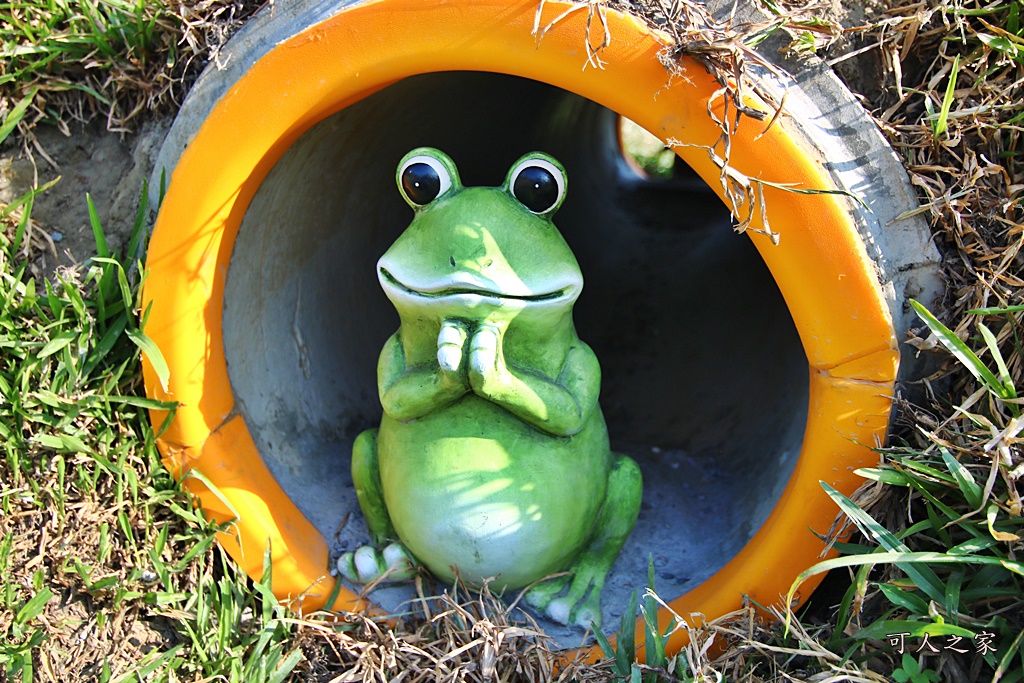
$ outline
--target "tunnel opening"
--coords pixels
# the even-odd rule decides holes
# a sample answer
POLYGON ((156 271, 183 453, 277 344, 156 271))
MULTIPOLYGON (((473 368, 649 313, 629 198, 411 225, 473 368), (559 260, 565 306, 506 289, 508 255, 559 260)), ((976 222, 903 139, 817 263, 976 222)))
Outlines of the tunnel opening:
MULTIPOLYGON (((649 553, 654 558, 658 592, 668 599, 692 589, 732 559, 763 523, 786 486, 800 452, 808 409, 808 361, 778 287, 749 239, 732 231, 728 210, 704 182, 683 170, 661 179, 638 174, 622 151, 618 114, 571 92, 520 77, 478 72, 442 72, 403 79, 317 123, 292 145, 267 176, 245 214, 234 246, 224 294, 223 342, 236 406, 274 478, 336 551, 368 542, 349 475, 350 443, 362 430, 379 424, 381 410, 376 388, 376 364, 382 345, 398 326, 398 317, 377 283, 374 264, 413 218, 394 185, 395 164, 412 147, 434 146, 453 157, 465 185, 499 185, 512 162, 527 151, 540 150, 555 156, 568 169, 568 197, 554 220, 580 263, 585 283, 574 317, 580 338, 592 346, 602 365, 601 403, 614 450, 630 454, 644 470, 645 498, 639 521, 605 585, 603 622, 612 630, 632 588, 645 585, 649 553)), ((370 596, 387 606, 388 592, 370 596)))

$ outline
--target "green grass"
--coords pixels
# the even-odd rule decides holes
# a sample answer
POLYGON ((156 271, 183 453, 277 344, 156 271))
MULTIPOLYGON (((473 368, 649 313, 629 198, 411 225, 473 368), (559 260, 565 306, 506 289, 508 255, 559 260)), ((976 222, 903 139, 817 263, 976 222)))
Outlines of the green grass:
MULTIPOLYGON (((214 529, 161 465, 147 409, 176 407, 144 397, 140 379, 140 347, 160 364, 159 353, 143 333, 144 319, 136 307, 140 281, 129 277, 133 263, 107 249, 99 216, 91 209, 98 256, 79 269, 61 271, 51 280, 33 280, 18 251, 34 195, 14 202, 24 213, 0 232, 0 681, 70 680, 125 681, 211 680, 274 683, 284 680, 304 656, 292 640, 294 627, 269 590, 269 566, 263 581, 249 582, 214 544, 214 529)), ((127 252, 138 253, 149 216, 143 198, 127 252)), ((1 129, 5 137, 14 127, 10 116, 1 129)))
POLYGON ((38 108, 56 119, 62 118, 66 107, 80 112, 82 108, 69 104, 75 101, 87 103, 86 109, 99 108, 112 113, 114 119, 123 119, 145 107, 165 100, 173 81, 165 76, 174 71, 179 57, 178 42, 182 34, 182 24, 172 5, 162 0, 30 0, 0 3, 0 95, 17 98, 36 88, 43 92, 38 108))
MULTIPOLYGON (((801 574, 790 589, 789 601, 800 583, 815 574, 846 567, 855 569, 852 581, 837 610, 837 622, 829 646, 853 659, 875 656, 874 640, 886 643, 899 657, 895 680, 920 682, 940 680, 923 657, 908 659, 911 645, 936 663, 947 657, 974 658, 964 665, 973 668, 973 679, 1012 682, 1024 680, 1024 622, 1024 565, 1018 553, 1024 534, 1024 521, 1010 472, 1011 465, 998 450, 999 436, 986 444, 978 439, 1011 429, 1020 416, 1014 384, 995 335, 979 320, 980 341, 993 360, 993 372, 970 347, 918 302, 911 301, 915 311, 942 344, 982 386, 972 402, 955 408, 967 423, 986 431, 965 434, 967 442, 958 459, 951 451, 952 447, 937 440, 925 451, 899 447, 884 451, 886 463, 857 471, 864 478, 906 490, 913 522, 898 532, 890 531, 866 511, 827 484, 821 485, 862 535, 864 542, 835 544, 844 556, 819 563, 801 574), (859 611, 870 591, 878 596, 871 613, 859 611), (927 646, 927 637, 943 641, 934 651, 927 646), (974 458, 979 453, 993 452, 986 462, 974 458), (987 394, 989 402, 978 399, 978 394, 987 394), (1001 477, 1006 487, 994 486, 1001 477), (878 578, 877 567, 887 568, 878 578), (972 437, 980 441, 971 449, 972 437)), ((1009 309, 990 308, 982 312, 992 316, 1009 316, 1009 309)), ((1019 325, 1015 318, 1008 318, 1016 339, 1019 325)))
POLYGON ((138 116, 173 108, 185 94, 187 87, 235 29, 265 3, 261 0, 237 0, 233 2, 190 0, 19 0, 0 3, 0 108, 37 91, 33 121, 63 122, 69 119, 89 119, 101 113, 112 130, 127 131, 128 122, 138 116))
MULTIPOLYGON (((0 3, 0 33, 4 46, 2 56, 9 60, 6 73, 0 76, 0 83, 31 81, 46 73, 61 69, 80 70, 93 66, 107 68, 120 61, 145 63, 153 54, 160 24, 178 22, 167 3, 156 0, 129 2, 122 0, 50 0, 44 3, 23 1, 0 3)), ((173 61, 176 55, 173 51, 161 59, 173 61)))
POLYGON ((659 628, 658 613, 661 602, 655 592, 655 576, 653 556, 650 556, 648 568, 648 582, 642 601, 638 603, 637 590, 633 591, 622 615, 617 640, 614 645, 596 628, 594 634, 601 651, 612 662, 613 679, 625 683, 659 683, 663 681, 678 681, 682 683, 692 683, 696 680, 689 669, 688 660, 681 654, 668 655, 666 647, 670 635, 686 626, 674 616, 664 629, 659 628), (638 646, 635 640, 635 626, 639 609, 644 624, 643 665, 638 660, 638 646))

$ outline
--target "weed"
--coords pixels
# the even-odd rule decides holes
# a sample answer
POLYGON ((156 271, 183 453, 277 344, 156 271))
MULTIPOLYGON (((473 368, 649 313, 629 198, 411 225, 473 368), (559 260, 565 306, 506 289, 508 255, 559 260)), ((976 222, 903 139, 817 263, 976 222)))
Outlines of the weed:
POLYGON ((67 116, 85 120, 102 110, 111 130, 124 130, 127 122, 141 113, 168 108, 183 95, 183 86, 192 80, 209 58, 215 57, 231 32, 264 3, 253 1, 168 3, 164 0, 26 0, 0 3, 0 98, 20 99, 31 90, 38 91, 36 103, 37 118, 61 121, 67 116))
POLYGON ((950 351, 976 379, 982 383, 983 388, 999 401, 1014 418, 1020 417, 1020 407, 1015 401, 1018 397, 1013 381, 994 334, 981 321, 976 324, 983 338, 988 351, 996 362, 998 376, 984 364, 976 354, 954 333, 945 326, 919 302, 912 300, 910 302, 915 311, 937 337, 940 343, 950 351))
POLYGON ((901 666, 893 671, 893 679, 899 683, 937 683, 941 680, 936 672, 931 670, 921 670, 919 662, 912 657, 909 653, 903 653, 901 666))
MULTIPOLYGON (((903 650, 910 638, 922 641, 918 652, 938 657, 944 666, 974 670, 974 680, 985 665, 996 681, 1024 679, 1024 653, 1021 649, 1024 607, 1024 564, 1017 559, 1024 528, 1009 463, 994 445, 989 467, 981 469, 964 454, 967 465, 951 453, 952 444, 938 443, 925 452, 894 449, 885 452, 887 463, 857 472, 868 479, 907 490, 917 522, 897 533, 889 531, 869 513, 825 483, 821 485, 869 543, 836 543, 844 556, 819 563, 800 575, 790 590, 790 600, 799 583, 811 575, 839 567, 856 567, 855 578, 841 601, 831 646, 846 651, 849 658, 871 641, 887 641, 902 657, 897 681, 937 681, 903 650), (888 605, 877 610, 867 626, 859 609, 867 597, 871 572, 879 564, 897 569, 872 585, 888 605), (995 484, 1000 472, 1007 487, 1003 492, 996 491, 995 484), (950 661, 957 654, 962 659, 973 654, 974 661, 950 661), (945 639, 940 647, 929 643, 929 638, 945 639)), ((1011 425, 1019 419, 1016 391, 993 334, 979 321, 982 340, 998 368, 992 372, 975 352, 920 304, 912 302, 915 310, 940 341, 980 383, 992 401, 987 416, 967 411, 981 400, 976 397, 956 410, 977 426, 991 426, 1004 417, 1011 425)), ((995 440, 1008 447, 1009 432, 1003 430, 995 440)))
POLYGON ((696 680, 690 675, 686 659, 678 655, 669 658, 665 647, 670 635, 684 626, 674 615, 664 630, 659 628, 658 619, 659 600, 655 592, 655 577, 653 555, 649 559, 647 587, 642 602, 638 604, 636 588, 632 592, 626 608, 622 615, 620 628, 615 645, 598 629, 594 628, 594 634, 604 655, 612 661, 616 680, 632 683, 657 683, 662 680, 687 682, 696 680), (645 636, 643 645, 644 663, 638 662, 638 649, 635 640, 635 627, 638 607, 643 619, 645 636))
POLYGON ((936 141, 947 133, 949 115, 954 98, 960 63, 960 55, 955 55, 945 91, 938 114, 934 113, 934 105, 929 97, 925 97, 925 105, 932 128, 932 135, 936 141))
MULTIPOLYGON (((98 681, 175 680, 177 676, 244 682, 281 683, 299 663, 303 654, 291 643, 293 627, 270 590, 269 560, 263 580, 252 583, 214 546, 215 531, 161 465, 147 411, 154 408, 174 412, 175 405, 141 396, 140 350, 144 350, 166 382, 166 364, 144 330, 146 317, 137 304, 142 277, 131 259, 143 249, 148 212, 144 187, 126 256, 109 250, 100 219, 87 196, 97 256, 78 269, 66 269, 41 282, 29 274, 24 249, 35 191, 11 204, 22 214, 0 230, 0 679, 24 681, 94 680, 98 681)), ((9 116, 0 128, 0 139, 16 127, 9 116)), ((22 116, 29 106, 25 100, 10 116, 22 116)))

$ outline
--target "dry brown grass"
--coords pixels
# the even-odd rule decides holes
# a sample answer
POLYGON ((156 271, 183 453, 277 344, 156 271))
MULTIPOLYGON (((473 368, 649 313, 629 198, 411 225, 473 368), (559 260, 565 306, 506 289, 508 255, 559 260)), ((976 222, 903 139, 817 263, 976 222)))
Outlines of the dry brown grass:
POLYGON ((576 680, 577 663, 557 653, 539 627, 520 611, 514 619, 508 606, 485 589, 471 593, 458 585, 438 596, 425 597, 420 583, 420 596, 415 605, 423 614, 408 621, 386 624, 362 614, 345 614, 341 625, 319 620, 300 622, 297 640, 307 659, 300 667, 305 680, 337 683, 401 681, 411 683, 422 681, 463 681, 477 683, 492 681, 515 681, 525 683, 556 680, 576 680))
POLYGON ((0 113, 5 113, 23 98, 35 92, 31 113, 23 122, 22 131, 27 133, 36 122, 43 121, 66 128, 68 121, 86 121, 103 116, 110 131, 128 132, 139 115, 173 113, 204 66, 217 59, 229 36, 266 3, 262 0, 187 0, 176 4, 165 0, 124 1, 120 0, 81 0, 77 2, 31 2, 6 4, 0 10, 0 113))
MULTIPOLYGON (((1024 66, 1006 30, 992 25, 993 15, 973 16, 982 3, 953 3, 944 9, 908 1, 896 3, 873 23, 849 29, 867 35, 883 60, 888 86, 873 103, 876 122, 903 157, 912 182, 922 199, 917 213, 926 214, 944 258, 943 265, 948 284, 941 315, 958 336, 979 349, 980 358, 992 361, 973 330, 981 319, 992 326, 1011 377, 1019 387, 1024 374, 1024 357, 1019 333, 1024 316, 1021 312, 991 316, 971 312, 980 309, 1020 305, 1024 299, 1024 205, 1024 152, 1020 145, 1024 122, 1024 66), (1005 38, 1008 49, 992 47, 992 38, 1005 38), (947 117, 941 117, 943 100, 950 103, 947 117), (947 88, 955 73, 955 89, 947 88)), ((982 478, 1003 495, 1006 514, 1016 517, 1022 510, 1016 483, 1021 474, 1020 421, 993 400, 961 365, 951 360, 933 377, 923 379, 935 401, 931 406, 904 407, 906 428, 901 433, 914 447, 928 452, 940 444, 980 467, 982 478)), ((921 337, 910 341, 925 353, 934 348, 937 341, 922 328, 921 337)))

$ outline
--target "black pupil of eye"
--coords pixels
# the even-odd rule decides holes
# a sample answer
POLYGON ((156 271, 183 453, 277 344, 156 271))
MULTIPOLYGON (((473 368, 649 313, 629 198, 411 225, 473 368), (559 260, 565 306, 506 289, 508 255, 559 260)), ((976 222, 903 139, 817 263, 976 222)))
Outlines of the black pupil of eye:
POLYGON ((521 170, 514 182, 512 190, 515 197, 530 210, 536 213, 542 213, 552 208, 558 199, 559 190, 556 179, 550 171, 538 166, 531 166, 521 170))
POLYGON ((402 187, 407 197, 414 203, 422 206, 434 200, 440 192, 441 186, 441 180, 437 171, 427 163, 420 162, 409 165, 402 173, 402 187))

